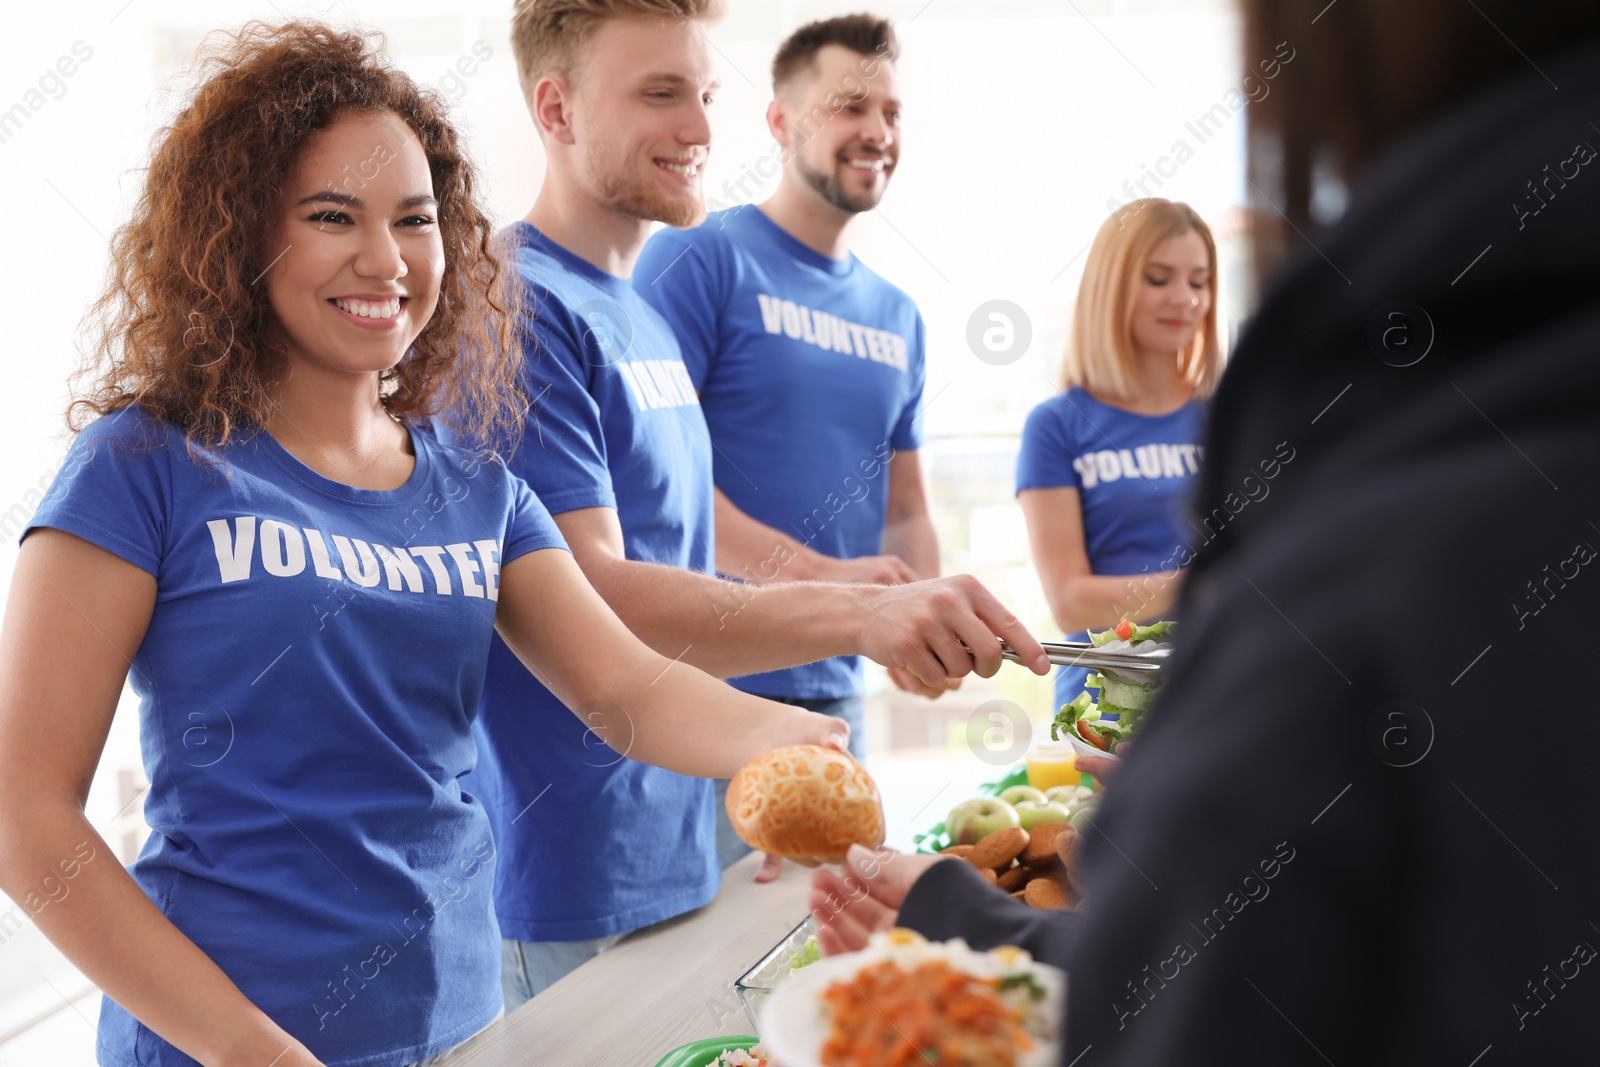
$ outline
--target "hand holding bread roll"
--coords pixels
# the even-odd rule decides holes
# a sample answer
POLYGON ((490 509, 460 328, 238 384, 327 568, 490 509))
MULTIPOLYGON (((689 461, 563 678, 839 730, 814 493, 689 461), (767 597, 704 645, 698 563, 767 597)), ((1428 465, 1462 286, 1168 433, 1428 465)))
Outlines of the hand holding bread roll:
POLYGON ((880 795, 872 778, 848 753, 820 745, 798 745, 771 750, 748 762, 731 780, 725 799, 731 824, 740 837, 755 850, 798 860, 841 864, 851 843, 876 850, 884 840, 884 816, 880 795))

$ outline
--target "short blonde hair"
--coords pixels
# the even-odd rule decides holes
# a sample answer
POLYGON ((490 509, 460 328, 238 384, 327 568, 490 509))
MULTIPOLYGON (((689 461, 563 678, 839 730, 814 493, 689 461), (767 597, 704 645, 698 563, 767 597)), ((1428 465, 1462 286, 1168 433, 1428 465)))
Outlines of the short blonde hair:
POLYGON ((568 80, 579 52, 598 26, 610 19, 626 17, 663 17, 714 21, 726 8, 726 0, 515 0, 511 29, 511 41, 521 87, 529 107, 533 108, 533 90, 541 78, 553 74, 568 80))
POLYGON ((1062 388, 1080 386, 1125 399, 1133 394, 1131 370, 1136 362, 1132 338, 1133 304, 1139 278, 1154 250, 1163 242, 1193 230, 1202 238, 1209 260, 1207 286, 1210 296, 1208 311, 1187 348, 1179 355, 1180 371, 1199 397, 1211 394, 1223 366, 1217 328, 1217 252, 1210 228, 1188 204, 1150 197, 1125 204, 1104 221, 1091 246, 1079 290, 1061 373, 1062 388))

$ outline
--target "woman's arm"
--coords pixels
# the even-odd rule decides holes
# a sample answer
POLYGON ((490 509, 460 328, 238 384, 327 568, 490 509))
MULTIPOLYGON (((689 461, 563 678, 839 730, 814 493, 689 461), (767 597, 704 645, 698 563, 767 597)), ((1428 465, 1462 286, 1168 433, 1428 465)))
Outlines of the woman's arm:
POLYGON ((30 533, 20 548, 0 633, 0 891, 18 902, 38 893, 46 878, 58 883, 63 864, 87 844, 98 861, 81 863, 67 893, 36 912, 35 922, 52 943, 101 990, 165 1040, 209 1067, 316 1067, 319 1061, 239 992, 228 976, 154 906, 85 817, 83 807, 132 659, 150 622, 156 595, 156 580, 149 573, 74 535, 47 528, 30 533))
POLYGON ((532 673, 616 752, 633 759, 697 777, 729 778, 750 759, 771 748, 797 744, 831 744, 844 749, 848 728, 838 719, 746 695, 679 660, 670 660, 649 648, 628 630, 590 585, 568 551, 545 548, 521 556, 502 567, 496 630, 532 673))
POLYGON ((1129 576, 1093 575, 1086 552, 1079 490, 1068 487, 1024 490, 1016 494, 1027 524, 1032 555, 1054 619, 1064 632, 1109 628, 1126 617, 1138 621, 1156 619, 1171 612, 1176 603, 1183 572, 1177 569, 1129 576))

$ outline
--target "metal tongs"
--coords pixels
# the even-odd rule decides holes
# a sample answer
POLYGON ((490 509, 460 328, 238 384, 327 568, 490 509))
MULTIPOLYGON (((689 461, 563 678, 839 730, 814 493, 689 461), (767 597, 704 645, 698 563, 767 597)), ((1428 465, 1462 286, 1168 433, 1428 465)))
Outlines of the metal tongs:
MULTIPOLYGON (((1040 642, 1052 664, 1132 672, 1158 671, 1164 667, 1169 650, 1165 648, 1139 653, 1128 651, 1106 651, 1087 642, 1040 642)), ((1020 663, 1020 657, 1008 644, 1002 643, 1001 654, 1003 659, 1020 663)))

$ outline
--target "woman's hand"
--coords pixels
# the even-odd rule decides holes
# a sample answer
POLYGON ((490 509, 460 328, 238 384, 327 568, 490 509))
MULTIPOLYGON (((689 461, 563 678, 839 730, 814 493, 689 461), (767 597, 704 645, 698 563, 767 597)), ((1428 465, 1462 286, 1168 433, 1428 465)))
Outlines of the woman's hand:
MULTIPOLYGON (((839 718, 819 713, 801 711, 801 719, 791 729, 800 731, 800 740, 786 740, 780 737, 772 747, 783 747, 788 745, 807 744, 825 745, 847 754, 850 735, 850 724, 839 718)), ((770 882, 779 877, 785 857, 768 853, 764 855, 763 863, 752 880, 758 884, 770 882)), ((821 861, 813 858, 793 857, 797 863, 807 867, 818 867, 821 861)))
POLYGON ((849 850, 845 872, 825 868, 813 873, 808 907, 818 923, 818 943, 824 954, 831 955, 864 948, 871 933, 892 928, 896 925, 899 909, 912 886, 930 866, 950 857, 905 854, 891 849, 870 850, 854 844, 849 850))
POLYGON ((848 754, 851 728, 848 722, 840 718, 817 712, 813 712, 774 702, 763 702, 788 712, 784 719, 774 723, 771 749, 796 745, 819 745, 833 748, 848 754))

